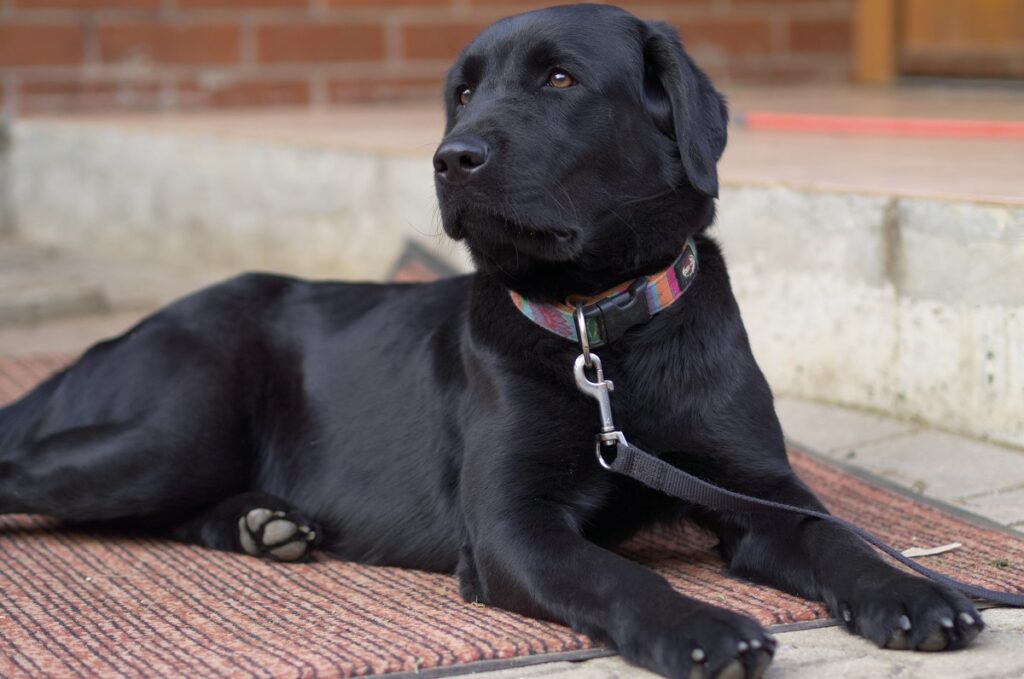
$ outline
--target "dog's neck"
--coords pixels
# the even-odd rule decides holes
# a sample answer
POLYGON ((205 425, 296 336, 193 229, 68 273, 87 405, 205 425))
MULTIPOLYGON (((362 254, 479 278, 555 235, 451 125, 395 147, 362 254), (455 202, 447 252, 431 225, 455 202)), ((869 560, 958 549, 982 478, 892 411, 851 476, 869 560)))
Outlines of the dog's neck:
POLYGON ((683 296, 695 277, 698 269, 697 249, 693 238, 688 238, 681 253, 670 266, 650 276, 643 276, 617 285, 596 295, 584 296, 569 296, 564 303, 531 301, 514 291, 509 291, 513 302, 522 314, 539 326, 570 341, 579 342, 575 313, 580 306, 590 347, 599 347, 615 341, 631 328, 647 322, 656 314, 672 305, 683 296))

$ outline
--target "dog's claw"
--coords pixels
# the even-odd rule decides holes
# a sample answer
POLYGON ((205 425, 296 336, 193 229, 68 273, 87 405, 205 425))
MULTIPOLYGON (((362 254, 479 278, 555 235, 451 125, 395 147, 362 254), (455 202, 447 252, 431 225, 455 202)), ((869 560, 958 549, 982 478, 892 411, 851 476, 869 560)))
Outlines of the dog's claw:
POLYGON ((908 632, 912 629, 912 625, 910 620, 907 615, 901 615, 898 620, 899 628, 904 632, 908 632))
POLYGON ((691 660, 695 663, 701 664, 705 662, 707 658, 706 653, 702 650, 704 649, 696 648, 691 652, 691 660))
POLYGON ((965 646, 970 644, 980 633, 981 629, 977 624, 972 621, 970 625, 965 627, 962 633, 962 645, 965 646))

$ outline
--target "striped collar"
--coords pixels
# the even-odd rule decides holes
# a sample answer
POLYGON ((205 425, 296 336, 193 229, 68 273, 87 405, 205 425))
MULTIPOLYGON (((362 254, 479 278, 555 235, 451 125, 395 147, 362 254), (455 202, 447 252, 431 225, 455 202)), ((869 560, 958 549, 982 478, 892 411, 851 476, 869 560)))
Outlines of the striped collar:
POLYGON ((541 327, 574 342, 578 342, 574 313, 576 303, 582 303, 590 347, 599 347, 616 340, 632 327, 646 322, 655 314, 671 305, 685 293, 695 278, 698 268, 697 248, 692 237, 687 239, 682 252, 670 266, 657 274, 638 278, 591 297, 571 297, 564 303, 551 303, 531 302, 514 291, 510 291, 512 301, 522 314, 541 327))

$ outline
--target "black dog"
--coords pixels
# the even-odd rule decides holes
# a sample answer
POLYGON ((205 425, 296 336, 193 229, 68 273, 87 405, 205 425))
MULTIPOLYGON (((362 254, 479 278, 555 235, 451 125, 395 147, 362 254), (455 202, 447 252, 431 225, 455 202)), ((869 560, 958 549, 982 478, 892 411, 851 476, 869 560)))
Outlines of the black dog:
POLYGON ((295 561, 316 545, 344 559, 458 573, 464 598, 566 623, 613 646, 634 662, 670 677, 757 677, 770 660, 775 643, 753 619, 679 596, 662 578, 607 549, 652 522, 690 517, 716 532, 731 572, 827 604, 851 629, 881 646, 935 650, 965 646, 983 626, 979 615, 963 596, 888 566, 858 539, 820 520, 704 511, 653 492, 601 468, 593 455, 598 409, 574 384, 573 365, 580 348, 520 313, 509 291, 539 306, 601 291, 671 268, 693 236, 700 268, 684 296, 649 319, 606 308, 587 316, 610 341, 598 351, 616 387, 614 420, 633 441, 703 478, 741 492, 822 510, 821 504, 790 470, 769 387, 754 361, 718 246, 702 233, 713 222, 717 162, 727 140, 724 100, 682 50, 674 30, 607 6, 579 5, 532 12, 497 22, 467 46, 447 78, 447 133, 433 161, 444 229, 467 244, 480 272, 423 286, 307 282, 273 275, 246 275, 197 293, 147 318, 122 337, 95 346, 70 367, 0 413, 0 512, 46 513, 74 521, 133 521, 206 546, 295 561))

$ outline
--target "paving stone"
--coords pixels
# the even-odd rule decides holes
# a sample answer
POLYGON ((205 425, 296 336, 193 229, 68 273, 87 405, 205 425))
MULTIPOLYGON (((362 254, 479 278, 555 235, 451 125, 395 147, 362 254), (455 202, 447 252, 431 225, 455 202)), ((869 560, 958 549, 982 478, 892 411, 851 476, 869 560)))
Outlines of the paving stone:
POLYGON ((932 430, 923 430, 878 442, 854 447, 854 456, 847 461, 894 482, 932 497, 948 501, 997 489, 1015 488, 1024 483, 1024 452, 932 430))
POLYGON ((832 405, 823 404, 791 397, 776 398, 775 404, 785 435, 792 440, 809 446, 822 453, 840 458, 857 445, 878 441, 914 431, 916 426, 904 421, 832 405))
MULTIPOLYGON (((1024 611, 1010 609, 987 610, 982 614, 988 627, 969 650, 951 653, 914 653, 883 650, 836 627, 777 634, 779 649, 764 679, 819 679, 833 677, 932 679, 944 677, 963 679, 1018 679, 1024 675, 1024 645, 1021 640, 1024 629, 1024 611)), ((511 679, 521 677, 542 677, 553 679, 610 679, 619 677, 642 678, 658 676, 627 663, 619 656, 574 663, 560 662, 515 669, 473 674, 488 679, 511 679)))
POLYGON ((969 511, 982 515, 1005 525, 1016 527, 1024 527, 1024 487, 1000 492, 995 491, 960 499, 957 503, 969 511))
POLYGON ((937 677, 977 678, 1024 677, 1024 646, 1021 642, 1021 634, 1024 630, 1024 611, 1008 609, 984 611, 983 616, 988 626, 971 649, 963 652, 931 654, 885 651, 838 628, 831 628, 779 634, 779 651, 772 666, 766 675, 766 679, 818 679, 822 677, 905 677, 915 679, 933 679, 937 677))

